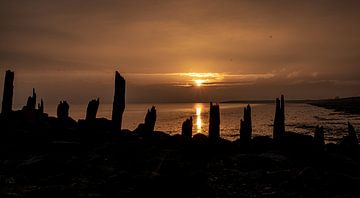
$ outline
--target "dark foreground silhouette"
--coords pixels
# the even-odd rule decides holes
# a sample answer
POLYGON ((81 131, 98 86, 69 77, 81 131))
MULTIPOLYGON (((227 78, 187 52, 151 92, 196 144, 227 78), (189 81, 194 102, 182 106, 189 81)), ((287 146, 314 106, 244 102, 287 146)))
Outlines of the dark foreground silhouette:
POLYGON ((192 134, 192 117, 183 122, 181 134, 173 136, 154 130, 156 122, 156 108, 152 107, 146 114, 144 121, 133 131, 121 129, 122 116, 125 109, 125 79, 116 72, 114 99, 112 120, 95 117, 99 106, 99 99, 89 101, 85 120, 74 121, 69 115, 70 106, 65 100, 59 103, 57 117, 49 117, 44 111, 44 104, 42 100, 36 109, 36 94, 35 89, 22 110, 12 111, 12 102, 14 73, 7 71, 5 79, 2 112, 0 119, 0 197, 334 197, 360 197, 360 151, 355 130, 350 123, 347 137, 337 144, 325 144, 323 127, 317 127, 312 137, 285 131, 285 101, 283 96, 276 100, 273 137, 252 137, 251 105, 245 107, 243 118, 239 122, 241 128, 239 132, 239 140, 232 142, 222 139, 219 128, 220 124, 220 105, 214 103, 210 103, 209 137, 203 134, 192 134))

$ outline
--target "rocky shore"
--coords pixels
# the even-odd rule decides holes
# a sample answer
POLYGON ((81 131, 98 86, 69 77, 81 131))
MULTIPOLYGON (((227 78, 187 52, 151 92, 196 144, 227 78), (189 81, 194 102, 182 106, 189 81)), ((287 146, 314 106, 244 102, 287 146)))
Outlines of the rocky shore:
MULTIPOLYGON (((145 136, 140 133, 125 130, 119 131, 89 129, 86 125, 60 130, 56 127, 44 130, 45 123, 30 130, 25 130, 21 127, 7 131, 6 135, 2 132, 0 144, 0 197, 142 197, 146 196, 155 197, 356 197, 360 195, 360 151, 358 145, 330 144, 319 147, 311 136, 302 136, 290 133, 285 135, 281 142, 277 142, 268 137, 256 137, 245 145, 240 141, 231 142, 223 139, 212 141, 206 136, 199 134, 194 135, 190 141, 180 135, 170 136, 162 132, 155 131, 145 136)), ((3 121, 0 126, 5 126, 3 121)))
POLYGON ((115 87, 112 119, 96 118, 97 110, 100 103, 99 99, 90 100, 85 119, 74 121, 69 114, 70 105, 65 101, 60 101, 57 111, 57 117, 50 117, 45 113, 43 99, 36 108, 37 96, 34 88, 32 95, 28 97, 26 104, 21 110, 12 110, 14 72, 7 71, 5 79, 3 100, 0 118, 0 197, 214 197, 360 197, 360 152, 358 138, 354 128, 349 122, 347 134, 338 144, 325 144, 323 127, 315 127, 313 136, 296 134, 285 130, 285 102, 284 95, 276 99, 273 133, 273 137, 252 137, 252 125, 251 106, 244 107, 244 115, 239 121, 239 139, 232 142, 221 138, 220 127, 220 104, 210 102, 209 123, 209 136, 202 134, 192 134, 192 117, 186 119, 182 125, 181 135, 171 136, 163 132, 155 131, 157 115, 155 106, 148 109, 143 120, 133 132, 121 128, 122 117, 125 109, 125 80, 117 71, 115 77, 115 87))

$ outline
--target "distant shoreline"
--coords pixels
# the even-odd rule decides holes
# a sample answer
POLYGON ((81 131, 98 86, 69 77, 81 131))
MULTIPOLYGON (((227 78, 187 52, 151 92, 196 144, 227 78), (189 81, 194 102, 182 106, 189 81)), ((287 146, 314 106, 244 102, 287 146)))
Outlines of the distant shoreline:
MULTIPOLYGON (((275 100, 233 100, 229 101, 224 101, 219 103, 225 103, 223 104, 229 103, 233 103, 250 104, 270 104, 275 103, 275 100)), ((286 103, 309 103, 315 100, 287 100, 286 103)))
POLYGON ((360 97, 350 97, 348 98, 331 99, 319 100, 315 100, 308 103, 308 104, 316 106, 321 107, 328 109, 333 109, 333 110, 347 113, 354 114, 360 114, 360 97))
MULTIPOLYGON (((360 114, 360 97, 349 97, 347 98, 326 99, 314 100, 287 100, 286 103, 299 104, 307 104, 311 105, 328 109, 331 109, 336 111, 343 112, 351 114, 360 114)), ((231 101, 224 101, 220 103, 228 104, 226 103, 233 104, 272 104, 276 102, 273 100, 233 100, 231 101)))

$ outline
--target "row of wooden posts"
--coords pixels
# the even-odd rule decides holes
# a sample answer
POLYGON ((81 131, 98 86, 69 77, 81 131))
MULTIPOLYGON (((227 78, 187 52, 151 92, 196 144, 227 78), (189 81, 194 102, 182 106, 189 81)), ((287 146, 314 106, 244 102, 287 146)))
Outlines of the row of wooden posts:
MULTIPOLYGON (((276 100, 276 109, 274 122, 273 133, 273 138, 276 140, 280 140, 284 136, 285 132, 285 108, 284 110, 285 105, 284 96, 282 95, 280 99, 278 97, 276 100)), ((220 138, 220 109, 219 104, 210 103, 209 122, 209 127, 208 136, 210 140, 216 140, 220 138)), ((250 142, 252 138, 252 125, 251 110, 251 106, 247 105, 244 109, 243 113, 243 117, 240 121, 240 141, 242 144, 246 144, 250 142)), ((185 139, 191 139, 192 135, 192 117, 191 117, 183 122, 182 129, 182 134, 185 139)))
MULTIPOLYGON (((111 121, 114 129, 122 129, 122 119, 125 108, 125 97, 126 81, 116 70, 115 77, 115 86, 111 121)), ((273 136, 274 140, 279 140, 285 135, 285 102, 283 94, 281 97, 276 99, 276 106, 273 130, 273 136)), ((5 76, 4 88, 1 114, 5 117, 11 113, 12 111, 14 72, 7 70, 5 76)), ((220 139, 220 111, 219 104, 210 103, 210 109, 208 137, 212 140, 220 139)), ((240 141, 243 143, 247 143, 251 141, 252 135, 252 129, 251 108, 248 104, 244 109, 243 117, 240 121, 240 141)), ((154 129, 156 120, 156 111, 154 106, 153 108, 149 109, 146 115, 144 124, 139 125, 138 130, 147 131, 151 133, 154 129)), ((26 105, 23 107, 22 111, 36 111, 44 114, 44 103, 42 99, 38 105, 38 109, 36 109, 36 96, 35 89, 33 89, 33 95, 29 96, 26 105)), ((99 99, 89 101, 86 113, 86 120, 92 120, 96 119, 96 115, 99 107, 99 99)), ((57 108, 57 115, 58 119, 69 119, 69 104, 65 101, 60 101, 60 102, 57 108)), ((192 117, 185 120, 182 125, 182 134, 185 139, 192 139, 192 117)), ((315 137, 316 141, 324 142, 324 137, 323 128, 316 128, 315 137)))

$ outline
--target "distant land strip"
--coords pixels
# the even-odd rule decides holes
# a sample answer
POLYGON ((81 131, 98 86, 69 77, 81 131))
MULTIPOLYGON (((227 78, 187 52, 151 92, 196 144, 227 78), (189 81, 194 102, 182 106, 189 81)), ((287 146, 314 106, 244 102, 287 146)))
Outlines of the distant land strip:
POLYGON ((360 97, 350 97, 348 98, 329 99, 319 100, 315 100, 308 102, 308 104, 316 106, 321 107, 328 109, 332 109, 336 111, 344 112, 352 114, 360 114, 360 97))
MULTIPOLYGON (((220 103, 236 103, 253 104, 270 104, 275 103, 275 100, 232 100, 228 101, 224 101, 220 103)), ((308 103, 306 104, 313 102, 311 101, 316 101, 314 100, 286 100, 286 103, 308 103)))

